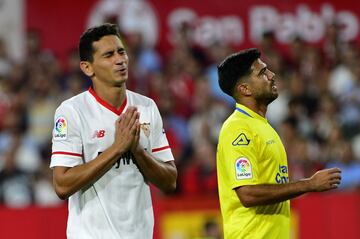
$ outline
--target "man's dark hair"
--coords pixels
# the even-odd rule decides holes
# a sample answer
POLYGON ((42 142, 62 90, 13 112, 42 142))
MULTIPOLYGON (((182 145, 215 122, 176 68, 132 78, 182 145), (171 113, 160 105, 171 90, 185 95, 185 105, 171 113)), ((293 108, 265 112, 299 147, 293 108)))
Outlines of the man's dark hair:
POLYGON ((250 48, 230 55, 223 60, 218 66, 218 79, 219 85, 223 92, 233 97, 234 88, 240 78, 247 75, 251 73, 251 66, 256 59, 260 58, 261 53, 258 49, 254 48, 250 48))
POLYGON ((92 62, 93 60, 93 55, 94 51, 93 46, 93 42, 98 41, 103 37, 109 35, 115 35, 119 37, 120 40, 120 34, 117 25, 108 23, 105 23, 105 24, 98 26, 93 27, 88 29, 81 35, 79 43, 79 53, 80 61, 87 61, 92 62))

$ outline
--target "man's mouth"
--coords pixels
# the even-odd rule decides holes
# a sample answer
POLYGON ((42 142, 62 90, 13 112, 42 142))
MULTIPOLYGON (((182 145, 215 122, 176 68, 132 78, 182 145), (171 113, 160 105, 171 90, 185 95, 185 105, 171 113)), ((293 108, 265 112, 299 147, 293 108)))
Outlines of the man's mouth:
POLYGON ((116 72, 123 74, 127 72, 127 68, 120 68, 122 69, 117 69, 116 72))
POLYGON ((271 83, 271 87, 273 90, 277 90, 277 86, 274 82, 272 85, 271 83))

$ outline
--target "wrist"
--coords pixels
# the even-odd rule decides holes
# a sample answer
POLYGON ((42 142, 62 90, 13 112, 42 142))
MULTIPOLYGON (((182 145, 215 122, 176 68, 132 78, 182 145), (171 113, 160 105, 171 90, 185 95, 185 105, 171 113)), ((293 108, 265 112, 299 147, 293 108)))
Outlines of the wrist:
POLYGON ((303 186, 302 186, 304 194, 305 193, 314 191, 314 190, 312 186, 312 183, 310 178, 306 178, 301 180, 300 180, 303 186))
POLYGON ((113 145, 115 144, 111 145, 108 149, 114 157, 119 157, 125 153, 125 150, 120 147, 117 145, 113 145))
POLYGON ((131 149, 132 154, 136 157, 135 158, 143 157, 143 156, 145 153, 145 151, 143 147, 139 146, 136 147, 131 149))

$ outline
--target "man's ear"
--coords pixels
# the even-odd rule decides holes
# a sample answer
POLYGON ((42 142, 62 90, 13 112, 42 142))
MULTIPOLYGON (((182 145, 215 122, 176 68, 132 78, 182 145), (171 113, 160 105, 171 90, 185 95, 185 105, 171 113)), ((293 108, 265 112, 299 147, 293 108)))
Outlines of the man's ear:
POLYGON ((95 75, 92 67, 91 63, 87 61, 80 61, 80 69, 81 69, 83 73, 89 77, 91 77, 95 75))
POLYGON ((241 95, 246 96, 251 96, 252 94, 251 90, 248 84, 246 83, 239 83, 236 87, 237 92, 241 95))

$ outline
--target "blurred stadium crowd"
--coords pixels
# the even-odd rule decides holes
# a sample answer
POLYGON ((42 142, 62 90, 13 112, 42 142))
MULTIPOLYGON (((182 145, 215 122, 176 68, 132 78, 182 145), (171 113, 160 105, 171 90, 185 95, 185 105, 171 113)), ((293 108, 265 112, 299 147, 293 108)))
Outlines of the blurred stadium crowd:
MULTIPOLYGON (((262 51, 262 58, 275 73, 280 94, 278 99, 270 105, 268 112, 268 120, 278 131, 285 145, 288 155, 290 176, 294 180, 312 175, 314 171, 325 167, 338 166, 344 171, 340 190, 360 190, 360 77, 359 46, 350 42, 343 42, 339 34, 337 24, 328 26, 326 38, 321 44, 311 45, 296 36, 287 47, 279 47, 272 32, 263 33, 262 41, 256 46, 262 51)), ((201 48, 191 43, 192 28, 185 24, 179 30, 173 47, 167 54, 147 47, 143 43, 141 34, 134 33, 124 36, 130 63, 128 88, 153 98, 157 103, 163 118, 164 126, 174 154, 179 173, 177 195, 189 196, 201 194, 217 197, 216 166, 216 154, 217 136, 223 121, 234 110, 234 101, 222 93, 217 84, 217 64, 226 56, 234 51, 231 46, 216 41, 207 48, 201 48)), ((0 204, 10 207, 25 207, 29 205, 51 206, 64 203, 57 198, 52 188, 52 173, 49 165, 51 154, 51 137, 53 126, 53 114, 60 102, 87 89, 91 82, 79 70, 77 50, 70 51, 66 63, 62 65, 58 59, 50 50, 41 48, 41 34, 35 30, 30 30, 27 35, 26 44, 26 59, 21 63, 14 62, 7 54, 7 46, 0 40, 0 204)))

